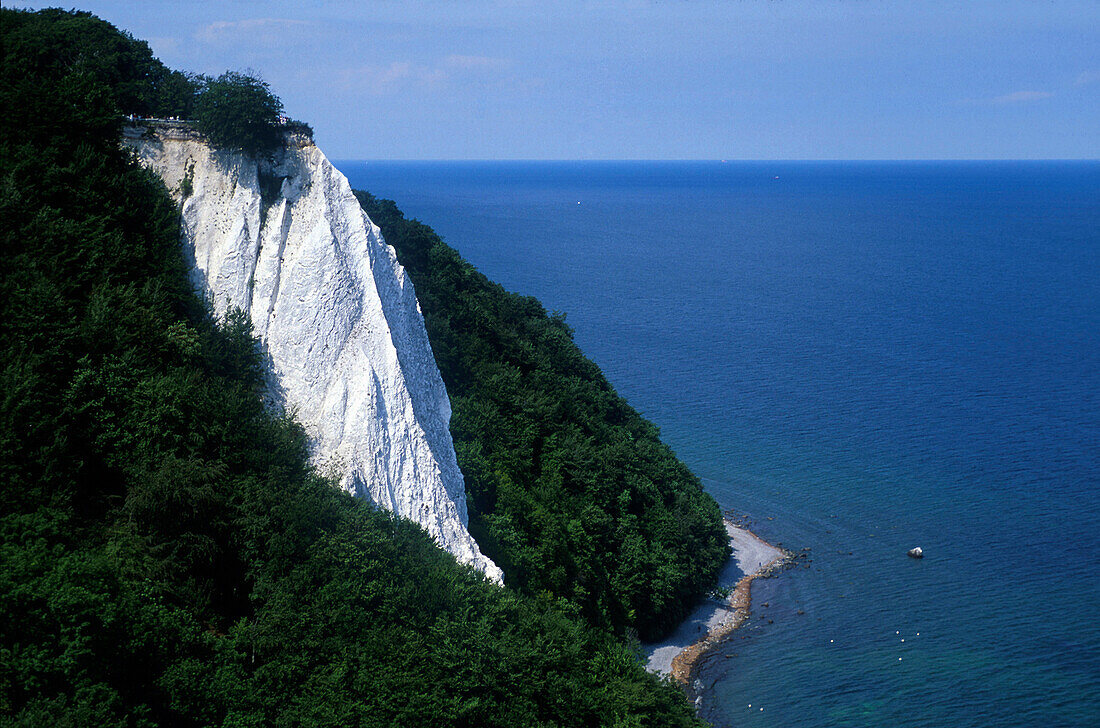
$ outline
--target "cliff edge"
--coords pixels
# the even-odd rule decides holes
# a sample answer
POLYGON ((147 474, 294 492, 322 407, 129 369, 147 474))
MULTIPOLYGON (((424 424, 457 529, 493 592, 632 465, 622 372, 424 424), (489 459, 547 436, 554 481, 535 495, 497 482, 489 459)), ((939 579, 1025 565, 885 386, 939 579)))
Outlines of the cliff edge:
POLYGON ((314 464, 345 488, 423 526, 446 551, 500 583, 503 572, 481 552, 469 531, 464 483, 449 431, 450 403, 431 350, 413 287, 395 254, 355 198, 346 179, 308 139, 293 134, 270 159, 258 160, 239 152, 213 149, 186 124, 140 124, 124 128, 124 140, 145 166, 155 171, 181 203, 181 235, 195 288, 210 298, 218 316, 236 307, 249 314, 268 363, 268 397, 271 404, 294 413, 309 434, 314 464))

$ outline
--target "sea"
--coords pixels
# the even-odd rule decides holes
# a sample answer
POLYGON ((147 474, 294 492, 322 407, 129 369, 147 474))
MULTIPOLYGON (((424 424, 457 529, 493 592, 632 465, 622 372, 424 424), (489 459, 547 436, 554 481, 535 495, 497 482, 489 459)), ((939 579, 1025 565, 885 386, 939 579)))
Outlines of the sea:
POLYGON ((917 162, 444 162, 345 161, 336 163, 355 187, 395 201, 406 214, 429 225, 488 277, 565 315, 579 345, 634 407, 650 419, 722 507, 746 519, 761 537, 806 556, 793 568, 754 583, 750 622, 704 662, 698 681, 700 715, 715 726, 809 728, 840 726, 1015 727, 1100 726, 1100 163, 1063 161, 917 162), (919 545, 923 560, 905 555, 919 545))

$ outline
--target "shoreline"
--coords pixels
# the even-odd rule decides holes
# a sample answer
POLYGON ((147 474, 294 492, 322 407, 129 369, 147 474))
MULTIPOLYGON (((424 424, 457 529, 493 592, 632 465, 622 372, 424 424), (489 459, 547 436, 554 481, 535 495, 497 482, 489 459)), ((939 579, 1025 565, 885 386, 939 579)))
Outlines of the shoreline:
POLYGON ((706 600, 666 641, 647 646, 647 670, 670 675, 674 681, 683 686, 689 686, 699 662, 704 656, 724 641, 748 619, 751 606, 751 584, 756 578, 770 574, 790 561, 792 554, 765 541, 747 528, 736 523, 727 515, 724 520, 732 551, 730 559, 719 578, 719 588, 734 586, 729 598, 723 601, 706 600))

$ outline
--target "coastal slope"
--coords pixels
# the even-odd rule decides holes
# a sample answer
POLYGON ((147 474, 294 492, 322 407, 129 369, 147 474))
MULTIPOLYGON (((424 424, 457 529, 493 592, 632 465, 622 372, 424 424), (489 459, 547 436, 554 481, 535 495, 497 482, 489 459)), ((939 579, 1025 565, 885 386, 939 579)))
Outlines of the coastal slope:
POLYGON ((690 613, 695 603, 711 590, 729 552, 719 506, 683 462, 661 441, 658 428, 632 408, 577 345, 563 315, 549 312, 537 299, 509 292, 483 275, 425 224, 406 218, 394 203, 357 190, 356 194, 414 281, 433 350, 453 405, 452 433, 470 500, 470 527, 484 550, 508 575, 508 585, 537 599, 551 598, 583 615, 590 623, 645 640, 661 639, 690 613))

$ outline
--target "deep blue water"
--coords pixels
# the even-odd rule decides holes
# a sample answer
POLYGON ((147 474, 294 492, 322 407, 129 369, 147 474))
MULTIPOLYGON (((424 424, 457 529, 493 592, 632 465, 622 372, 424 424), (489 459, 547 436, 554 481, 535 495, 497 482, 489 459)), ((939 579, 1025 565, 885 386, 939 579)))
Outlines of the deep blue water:
POLYGON ((395 200, 406 213, 430 225, 489 277, 567 314, 578 343, 629 401, 649 418, 723 506, 751 515, 760 534, 789 548, 810 547, 811 562, 754 586, 753 620, 703 669, 702 715, 718 726, 1100 726, 1100 163, 1037 162, 905 163, 445 163, 349 162, 338 164, 355 186, 395 200), (926 551, 922 562, 904 556, 916 544, 926 551))

